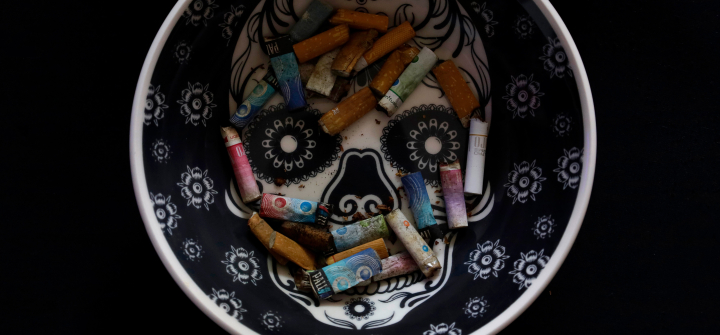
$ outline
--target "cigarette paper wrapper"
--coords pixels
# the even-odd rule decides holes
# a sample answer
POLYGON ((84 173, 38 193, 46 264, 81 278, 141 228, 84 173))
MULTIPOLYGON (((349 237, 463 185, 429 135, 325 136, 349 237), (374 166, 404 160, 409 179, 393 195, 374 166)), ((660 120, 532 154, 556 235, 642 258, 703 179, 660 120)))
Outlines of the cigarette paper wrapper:
POLYGON ((373 44, 374 39, 376 38, 378 34, 377 30, 371 29, 371 30, 353 33, 350 37, 349 41, 343 46, 340 52, 335 59, 332 66, 333 73, 342 77, 350 77, 354 67, 358 60, 373 44))
POLYGON ((383 239, 381 238, 375 240, 361 245, 347 250, 336 254, 331 256, 326 259, 326 264, 330 265, 334 263, 349 257, 361 251, 369 248, 374 250, 378 254, 379 258, 383 259, 388 257, 389 255, 387 248, 383 239))
POLYGON ((314 0, 310 4, 300 19, 292 28, 289 34, 294 42, 298 42, 306 39, 312 36, 332 13, 333 7, 325 2, 318 0, 314 0))
POLYGON ((416 56, 393 84, 378 104, 378 109, 384 111, 389 117, 396 111, 414 90, 432 68, 437 61, 437 57, 433 51, 426 47, 424 47, 417 56, 416 56))
POLYGON ((468 226, 466 205, 464 196, 461 170, 459 161, 457 160, 449 164, 445 163, 440 163, 440 173, 442 188, 448 220, 448 225, 450 229, 462 228, 468 226))
POLYGON ((410 223, 404 215, 399 209, 396 209, 386 216, 388 225, 393 229, 399 239, 405 246, 408 252, 413 258, 424 275, 429 278, 438 270, 441 266, 433 251, 418 233, 414 226, 410 223))
POLYGON ((371 49, 364 53, 364 54, 356 64, 354 68, 357 73, 369 65, 373 63, 385 55, 391 52, 414 37, 415 36, 415 32, 410 23, 406 21, 378 39, 373 45, 371 49))
POLYGON ((324 229, 306 224, 285 221, 279 229, 281 233, 302 245, 316 252, 320 252, 326 255, 337 252, 334 245, 332 234, 324 229))
POLYGON ((375 107, 377 100, 368 86, 360 90, 347 99, 341 102, 334 108, 324 114, 318 122, 324 131, 330 135, 336 135, 369 112, 375 107))
POLYGON ((452 60, 447 60, 433 69, 433 72, 437 80, 461 122, 465 128, 469 127, 470 119, 473 112, 481 107, 479 101, 474 95, 462 76, 460 72, 452 60))
MULTIPOLYGON (((261 195, 249 162, 245 153, 244 148, 239 135, 235 129, 231 127, 221 127, 221 136, 223 137, 227 151, 229 155, 241 197, 244 203, 250 203, 259 199, 261 195)), ((191 173, 189 171, 183 174, 191 173)))
POLYGON ((364 13, 363 12, 353 11, 345 9, 338 9, 335 15, 330 18, 329 22, 334 25, 343 24, 347 24, 351 28, 361 30, 366 30, 375 29, 381 33, 386 33, 388 28, 389 22, 388 16, 364 13))
POLYGON ((336 75, 332 73, 331 67, 335 58, 340 51, 340 49, 336 49, 326 54, 319 59, 311 76, 306 86, 306 89, 326 96, 330 95, 336 80, 336 75))
POLYGON ((366 249, 347 258, 325 267, 319 270, 309 272, 312 287, 314 292, 319 299, 324 299, 355 286, 360 283, 380 273, 382 269, 381 261, 376 252, 372 249, 366 249))
POLYGON ((401 181, 409 198, 409 204, 416 221, 418 231, 423 238, 433 240, 444 236, 435 219, 432 208, 423 177, 421 172, 415 172, 402 177, 401 181))
POLYGON ((296 56, 293 52, 292 43, 288 35, 284 35, 276 38, 267 40, 265 44, 265 51, 268 55, 273 69, 278 82, 278 87, 285 101, 288 110, 293 111, 303 109, 308 105, 305 99, 305 91, 301 79, 299 67, 296 56))
POLYGON ((306 200, 292 198, 265 193, 263 194, 260 209, 260 215, 264 217, 286 220, 295 222, 314 223, 321 225, 325 225, 333 207, 329 204, 322 203, 306 200))
POLYGON ((340 252, 380 238, 389 237, 389 231, 383 215, 376 215, 376 216, 345 226, 331 232, 333 236, 334 243, 337 251, 340 252))
POLYGON ((340 25, 333 28, 296 44, 293 47, 299 63, 304 63, 316 57, 320 56, 341 46, 347 42, 349 38, 349 29, 347 25, 340 25))
POLYGON ((271 68, 265 76, 255 87, 249 96, 238 107, 235 114, 230 117, 230 122, 236 127, 241 129, 251 122, 255 115, 261 110, 263 105, 273 96, 278 89, 278 83, 271 68))
POLYGON ((288 263, 288 259, 284 257, 271 250, 269 246, 270 237, 274 231, 255 211, 248 221, 248 225, 250 229, 253 233, 267 249, 268 249, 270 253, 280 264, 284 265, 288 263))
POLYGON ((277 232, 273 232, 270 237, 269 245, 271 250, 284 257, 306 270, 314 270, 317 268, 315 260, 315 254, 311 251, 303 247, 294 241, 277 232))
POLYGON ((489 124, 477 118, 471 118, 470 123, 470 132, 465 173, 465 185, 464 192, 474 194, 482 194, 486 148, 488 136, 489 124))
POLYGON ((371 83, 370 87, 373 92, 379 99, 384 96, 392 85, 398 78, 404 70, 406 66, 410 63, 419 52, 417 48, 404 44, 392 53, 385 62, 371 83))
POLYGON ((382 264, 382 272, 368 280, 358 284, 357 286, 366 286, 374 282, 411 273, 420 269, 419 268, 416 262, 408 252, 402 252, 388 257, 381 260, 382 264))
POLYGON ((346 95, 350 88, 350 83, 349 79, 341 77, 337 77, 334 85, 331 92, 327 97, 330 100, 337 103, 346 95))

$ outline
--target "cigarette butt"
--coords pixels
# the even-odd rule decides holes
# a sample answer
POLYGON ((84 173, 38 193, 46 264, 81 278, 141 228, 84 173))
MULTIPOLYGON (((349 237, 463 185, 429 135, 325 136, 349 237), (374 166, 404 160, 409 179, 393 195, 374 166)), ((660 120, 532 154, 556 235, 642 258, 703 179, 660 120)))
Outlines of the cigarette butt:
POLYGON ((398 109, 419 84, 437 62, 437 57, 433 51, 426 47, 424 47, 406 68, 379 102, 377 107, 379 111, 384 111, 389 117, 398 110, 398 109))
POLYGON ((349 30, 348 25, 340 25, 296 44, 293 47, 295 53, 299 63, 304 63, 312 59, 328 52, 345 44, 349 39, 349 30))
POLYGON ((330 95, 336 80, 336 75, 332 73, 331 68, 333 62, 335 58, 340 51, 340 49, 336 49, 325 54, 319 59, 311 76, 307 83, 306 88, 308 90, 319 93, 326 96, 330 95))
POLYGON ((315 261, 315 256, 313 252, 303 247, 294 241, 277 232, 273 231, 269 240, 269 246, 270 250, 274 251, 306 270, 315 270, 317 267, 315 261))
POLYGON ((323 229, 314 227, 308 225, 289 221, 285 221, 278 230, 278 231, 302 245, 314 251, 328 254, 329 253, 335 251, 332 234, 323 229))
POLYGON ((378 99, 382 98, 387 92, 391 86, 398 78, 407 66, 420 51, 419 49, 403 44, 389 56, 371 83, 370 88, 378 99))
POLYGON ((299 42, 312 36, 327 18, 332 14, 333 8, 331 5, 319 0, 313 0, 310 4, 298 22, 294 25, 289 34, 295 42, 299 42))
POLYGON ((380 238, 375 240, 361 245, 347 250, 331 256, 326 259, 326 264, 329 265, 349 257, 363 250, 370 248, 374 250, 378 255, 382 259, 389 257, 389 254, 383 238, 380 238))
POLYGON ((324 114, 318 122, 325 132, 332 136, 336 135, 373 109, 377 102, 377 100, 368 87, 366 87, 357 92, 347 99, 341 102, 334 108, 324 114))
POLYGON ((365 30, 374 29, 381 33, 386 33, 389 25, 389 20, 388 16, 365 13, 343 9, 338 9, 335 15, 330 18, 329 22, 334 25, 343 24, 348 24, 350 28, 361 30, 365 30))
POLYGON ((415 37, 415 32, 410 23, 406 21, 378 39, 373 45, 372 48, 365 53, 356 64, 354 69, 359 72, 366 67, 397 48, 404 43, 415 37))
POLYGON ((350 88, 350 83, 349 79, 341 77, 336 78, 336 79, 330 94, 326 97, 330 100, 337 103, 346 95, 350 88))
POLYGON ((395 209, 391 213, 387 215, 387 223, 396 234, 416 263, 425 276, 429 279, 435 272, 435 271, 442 268, 433 251, 418 233, 414 227, 399 209, 395 209))
POLYGON ((432 70, 438 82, 442 88, 449 101, 465 128, 469 128, 470 118, 473 111, 481 107, 480 103, 474 95, 462 76, 459 70, 452 60, 447 60, 432 70))
POLYGON ((449 163, 440 163, 440 173, 441 181, 444 197, 448 225, 451 230, 468 226, 467 217, 467 213, 463 189, 462 173, 459 160, 449 163))
POLYGON ((333 74, 343 77, 350 77, 354 67, 358 60, 366 51, 372 47, 374 39, 378 36, 378 31, 372 28, 371 30, 353 33, 346 44, 342 48, 340 52, 336 57, 332 65, 332 70, 333 74))
POLYGON ((270 249, 269 243, 271 235, 274 231, 255 211, 248 221, 248 225, 253 233, 269 251, 272 256, 282 265, 287 265, 288 259, 280 255, 274 251, 270 249))

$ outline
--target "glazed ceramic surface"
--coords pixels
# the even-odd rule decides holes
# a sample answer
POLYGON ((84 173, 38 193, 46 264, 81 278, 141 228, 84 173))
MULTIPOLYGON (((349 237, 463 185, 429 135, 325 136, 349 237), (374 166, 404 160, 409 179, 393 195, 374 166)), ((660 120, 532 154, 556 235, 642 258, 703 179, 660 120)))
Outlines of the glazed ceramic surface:
MULTIPOLYGON (((409 219, 413 218, 397 172, 422 172, 437 222, 448 235, 430 244, 444 268, 430 279, 418 272, 351 289, 324 302, 296 288, 287 268, 278 264, 249 230, 246 222, 258 204, 241 203, 231 165, 219 129, 268 70, 269 60, 259 47, 265 38, 287 33, 309 4, 309 0, 242 1, 179 1, 154 42, 139 83, 131 128, 131 157, 137 200, 153 243, 174 278, 197 305, 228 331, 240 333, 347 334, 462 334, 496 332, 517 317, 537 296, 561 265, 579 229, 589 197, 595 161, 594 114, 585 72, 569 35, 548 3, 527 1, 384 0, 327 0, 334 7, 388 15, 391 28, 408 20, 417 32, 412 44, 433 49, 441 60, 453 59, 481 103, 490 126, 483 195, 466 197, 469 228, 448 231, 439 179, 439 161, 459 159, 464 172, 469 130, 462 126, 431 73, 391 117, 374 110, 336 136, 326 135, 317 125, 318 118, 336 104, 322 98, 310 98, 308 110, 289 113, 277 93, 241 134, 246 152, 261 191, 335 204, 330 220, 336 228, 353 222, 353 213, 378 213, 378 204, 401 209, 409 219)), ((383 63, 384 58, 354 76, 349 95, 368 85, 383 63)), ((392 237, 386 242, 392 255, 405 248, 392 237)))

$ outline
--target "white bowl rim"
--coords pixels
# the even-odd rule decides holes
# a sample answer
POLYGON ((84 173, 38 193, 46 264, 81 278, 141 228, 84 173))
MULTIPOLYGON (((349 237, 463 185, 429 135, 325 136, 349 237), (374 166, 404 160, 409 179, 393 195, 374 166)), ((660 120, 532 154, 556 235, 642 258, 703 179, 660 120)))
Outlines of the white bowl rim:
MULTIPOLYGON (((171 32, 186 8, 192 0, 182 0, 177 2, 163 23, 152 43, 143 65, 136 88, 130 125, 130 161, 134 190, 140 213, 151 241, 164 265, 175 281, 196 306, 221 327, 230 333, 237 334, 256 334, 255 332, 226 313, 209 299, 181 265, 164 236, 153 210, 145 177, 142 142, 145 101, 153 72, 161 52, 171 32)), ((525 311, 547 286, 559 269, 569 252, 580 229, 590 198, 594 176, 597 150, 597 134, 594 107, 588 78, 577 48, 567 28, 554 8, 547 0, 533 0, 555 31, 564 48, 574 72, 580 98, 583 119, 584 139, 583 171, 576 201, 566 229, 554 253, 544 269, 530 287, 514 302, 500 314, 471 334, 494 334, 499 332, 525 311)))

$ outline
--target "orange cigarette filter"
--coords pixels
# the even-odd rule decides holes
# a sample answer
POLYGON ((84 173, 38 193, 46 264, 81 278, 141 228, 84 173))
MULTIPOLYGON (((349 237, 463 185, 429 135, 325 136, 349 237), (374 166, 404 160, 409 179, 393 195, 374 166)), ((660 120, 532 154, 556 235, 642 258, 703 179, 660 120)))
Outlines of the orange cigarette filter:
POLYGON ((386 33, 388 28, 389 22, 388 16, 364 13, 345 9, 338 9, 335 15, 330 18, 329 22, 334 25, 342 24, 346 24, 351 28, 361 30, 375 29, 381 33, 386 33))
POLYGON ((378 239, 358 246, 336 254, 331 256, 326 259, 326 264, 329 265, 349 257, 359 252, 370 248, 376 251, 380 259, 383 259, 389 257, 389 254, 383 238, 378 239))
POLYGON ((335 27, 317 35, 293 45, 293 48, 299 64, 301 64, 320 56, 346 43, 349 38, 349 29, 348 25, 344 24, 335 27))
POLYGON ((300 245, 294 241, 275 231, 271 235, 269 243, 271 251, 274 251, 306 270, 313 270, 317 269, 314 253, 308 249, 300 245))
POLYGON ((385 95, 391 86, 398 78, 407 66, 420 51, 418 49, 407 44, 403 44, 389 56, 369 86, 377 98, 381 98, 385 95))
POLYGON ((253 233, 269 251, 272 256, 282 265, 287 265, 288 259, 278 254, 270 249, 269 245, 270 237, 274 231, 257 213, 253 213, 252 217, 249 219, 248 224, 249 227, 253 233))
POLYGON ((355 67, 355 71, 360 71, 366 67, 397 48, 411 39, 415 36, 415 32, 410 23, 406 21, 378 39, 373 45, 371 49, 367 51, 357 63, 355 67))
POLYGON ((346 78, 350 76, 357 61, 367 50, 371 48, 375 39, 378 35, 378 31, 374 29, 360 32, 356 32, 351 35, 348 42, 344 45, 334 60, 331 69, 333 74, 346 78))
POLYGON ((437 66, 432 70, 436 78, 461 122, 465 128, 469 127, 470 118, 474 111, 482 106, 474 95, 462 76, 459 70, 452 60, 448 60, 437 66))
POLYGON ((368 86, 366 87, 339 103, 336 107, 325 113, 318 122, 325 132, 332 136, 336 135, 366 114, 376 106, 377 100, 368 86))

